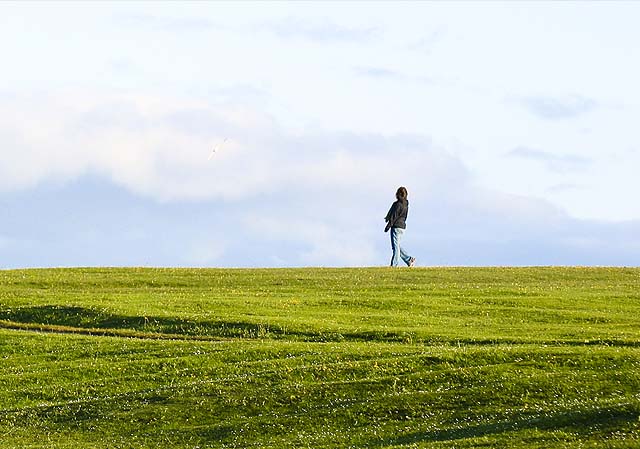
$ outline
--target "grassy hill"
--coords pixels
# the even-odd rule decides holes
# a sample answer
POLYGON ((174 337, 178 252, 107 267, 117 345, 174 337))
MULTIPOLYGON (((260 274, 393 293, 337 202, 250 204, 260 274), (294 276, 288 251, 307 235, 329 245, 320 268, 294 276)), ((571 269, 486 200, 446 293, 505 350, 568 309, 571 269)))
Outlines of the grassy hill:
POLYGON ((64 269, 0 271, 0 447, 86 448, 381 447, 640 448, 640 269, 593 268, 275 269, 271 270, 131 269, 64 269))

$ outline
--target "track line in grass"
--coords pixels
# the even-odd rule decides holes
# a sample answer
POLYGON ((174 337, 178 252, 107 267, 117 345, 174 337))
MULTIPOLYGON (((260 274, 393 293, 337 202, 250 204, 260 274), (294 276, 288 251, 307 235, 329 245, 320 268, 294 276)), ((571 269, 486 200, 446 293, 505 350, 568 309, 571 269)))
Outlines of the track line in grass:
POLYGON ((179 340, 192 341, 215 342, 223 342, 239 340, 238 338, 228 338, 204 335, 195 335, 175 334, 144 332, 127 329, 116 329, 112 328, 106 329, 73 327, 57 325, 49 325, 30 323, 22 323, 4 320, 0 320, 0 329, 42 333, 59 334, 70 334, 97 337, 115 337, 148 340, 179 340))
POLYGON ((429 430, 371 442, 371 446, 378 447, 383 447, 424 443, 449 442, 484 437, 490 435, 516 432, 534 428, 540 430, 557 430, 568 428, 581 427, 584 431, 590 426, 597 426, 602 422, 620 421, 635 422, 640 419, 640 401, 613 402, 604 400, 587 402, 578 408, 555 409, 551 412, 540 412, 521 417, 515 416, 511 419, 466 425, 453 426, 448 428, 429 430))
MULTIPOLYGON (((71 406, 123 399, 134 400, 141 400, 150 395, 158 395, 169 392, 176 393, 195 387, 224 384, 230 384, 281 373, 283 369, 278 367, 247 373, 240 373, 230 376, 218 377, 188 382, 180 382, 169 385, 125 392, 114 395, 78 398, 54 403, 47 403, 27 406, 14 409, 8 409, 0 410, 0 415, 27 413, 32 410, 41 410, 61 408, 71 406)), ((358 379, 335 381, 306 381, 310 385, 361 384, 384 381, 394 377, 404 377, 402 375, 386 376, 367 377, 358 379)), ((460 367, 452 367, 429 371, 429 374, 444 372, 459 371, 503 365, 511 362, 486 365, 476 365, 460 367)), ((305 371, 317 369, 324 365, 306 365, 292 368, 292 371, 299 370, 305 371)), ((337 399, 343 405, 354 404, 364 400, 349 399, 337 399)), ((434 391, 406 391, 401 394, 416 394, 434 393, 434 391)), ((381 393, 380 397, 395 397, 400 395, 397 391, 392 393, 381 393)), ((638 400, 634 402, 616 403, 614 405, 631 405, 640 400, 640 395, 636 395, 638 400)), ((364 364, 367 360, 356 361, 357 364, 364 364)), ((590 401, 595 404, 604 400, 590 401)), ((126 375, 124 379, 132 377, 126 375)), ((394 360, 392 357, 386 360, 394 360)))
MULTIPOLYGON (((73 399, 51 403, 36 404, 12 409, 0 409, 0 416, 6 416, 14 414, 23 414, 32 411, 63 408, 76 405, 91 404, 122 399, 135 400, 144 400, 146 396, 152 396, 167 392, 178 392, 198 386, 215 385, 223 383, 231 383, 235 381, 245 381, 248 377, 255 378, 257 374, 273 374, 276 370, 266 370, 260 373, 254 373, 211 379, 161 386, 161 387, 130 391, 117 394, 97 397, 88 397, 73 399)), ((345 401, 356 403, 362 400, 357 400, 345 399, 345 401)), ((324 404, 318 404, 318 407, 324 407, 324 404)))
MULTIPOLYGON (((292 332, 288 334, 289 338, 278 336, 274 338, 267 336, 243 337, 226 337, 210 335, 194 335, 137 331, 130 329, 104 328, 88 328, 32 323, 24 323, 6 320, 0 320, 0 329, 30 332, 54 334, 80 335, 94 337, 114 337, 147 340, 164 340, 214 342, 252 341, 281 341, 319 343, 360 342, 373 341, 380 343, 405 343, 398 340, 405 338, 400 335, 384 335, 381 340, 375 341, 374 335, 364 334, 339 334, 333 335, 292 332)), ((533 341, 508 338, 499 339, 472 339, 448 338, 436 337, 416 338, 405 344, 412 345, 421 345, 425 347, 479 347, 518 346, 535 345, 543 347, 581 347, 585 346, 626 347, 633 348, 640 347, 640 340, 601 339, 533 341)))
MULTIPOLYGON (((126 398, 135 399, 142 399, 145 395, 162 393, 161 392, 186 390, 193 387, 200 386, 234 383, 281 373, 283 368, 271 368, 249 373, 240 373, 230 376, 213 378, 189 382, 163 386, 157 388, 129 391, 115 395, 95 397, 81 398, 64 401, 27 406, 16 409, 8 409, 0 410, 0 415, 6 415, 14 413, 27 412, 31 410, 37 410, 61 408, 73 405, 87 404, 126 398)), ((376 378, 368 378, 356 379, 335 383, 342 383, 346 384, 379 382, 389 376, 379 376, 376 378)), ((294 367, 291 371, 301 370, 304 371, 317 369, 325 364, 307 365, 300 367, 294 367)), ((325 384, 330 385, 334 382, 316 381, 309 381, 310 384, 322 385, 325 384)), ((122 380, 128 378, 134 378, 131 376, 117 379, 122 380)), ((363 364, 366 360, 356 362, 363 364)), ((345 362, 345 364, 353 362, 345 362)))
MULTIPOLYGON (((11 367, 6 371, 10 371, 6 373, 0 372, 0 378, 22 375, 28 375, 41 373, 44 367, 48 373, 63 373, 67 371, 75 371, 83 369, 87 369, 96 368, 98 365, 97 361, 78 362, 78 360, 86 360, 85 357, 80 359, 68 359, 58 360, 53 363, 60 365, 72 365, 70 366, 57 366, 54 368, 48 368, 52 365, 52 361, 49 361, 28 365, 28 369, 23 369, 20 371, 11 372, 11 367)), ((134 360, 137 365, 150 365, 162 363, 166 361, 175 361, 197 357, 206 357, 212 354, 188 354, 182 355, 160 356, 156 353, 148 356, 142 357, 137 356, 134 360)), ((120 365, 127 366, 132 363, 132 359, 123 357, 113 359, 101 358, 99 363, 104 365, 108 364, 112 368, 120 365)), ((216 349, 216 353, 224 351, 222 349, 216 349)), ((216 340, 212 343, 219 343, 216 340)), ((16 361, 12 357, 12 362, 16 361)))

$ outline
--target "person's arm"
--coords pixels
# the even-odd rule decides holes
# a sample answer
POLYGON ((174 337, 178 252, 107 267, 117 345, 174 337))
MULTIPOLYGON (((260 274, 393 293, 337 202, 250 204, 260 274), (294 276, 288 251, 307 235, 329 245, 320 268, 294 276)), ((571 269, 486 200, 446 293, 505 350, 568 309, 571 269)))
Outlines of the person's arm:
POLYGON ((385 232, 389 231, 389 230, 393 225, 398 217, 398 202, 394 202, 392 205, 385 218, 385 220, 387 224, 385 228, 385 232))

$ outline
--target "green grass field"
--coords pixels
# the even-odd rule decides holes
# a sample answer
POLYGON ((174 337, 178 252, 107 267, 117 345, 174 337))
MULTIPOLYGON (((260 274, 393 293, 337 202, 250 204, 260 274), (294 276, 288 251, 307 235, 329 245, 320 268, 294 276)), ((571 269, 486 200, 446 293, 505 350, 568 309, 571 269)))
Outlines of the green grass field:
POLYGON ((369 447, 472 448, 640 448, 640 269, 590 268, 272 269, 268 270, 132 269, 61 269, 0 271, 0 448, 204 448, 369 447))

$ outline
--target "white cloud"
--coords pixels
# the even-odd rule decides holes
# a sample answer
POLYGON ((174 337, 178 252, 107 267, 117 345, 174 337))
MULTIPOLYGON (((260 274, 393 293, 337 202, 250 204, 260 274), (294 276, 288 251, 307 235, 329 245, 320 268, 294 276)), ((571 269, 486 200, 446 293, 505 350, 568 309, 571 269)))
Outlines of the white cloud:
POLYGON ((36 102, 33 98, 20 98, 0 105, 0 140, 5 154, 0 169, 2 190, 28 188, 50 178, 71 179, 87 173, 103 174, 136 192, 162 199, 244 195, 260 182, 264 157, 257 157, 256 138, 268 126, 268 119, 254 111, 231 107, 217 108, 182 99, 134 96, 124 93, 102 94, 75 91, 43 96, 36 102), (195 125, 201 129, 198 133, 184 127, 179 114, 193 111, 206 122, 195 125), (231 138, 214 161, 206 161, 213 145, 225 137, 231 138), (250 175, 240 177, 240 170, 250 175))
POLYGON ((556 194, 565 192, 578 191, 583 190, 584 186, 576 184, 566 183, 557 184, 552 186, 547 189, 549 193, 556 194))
POLYGON ((509 157, 535 161, 542 163, 549 170, 562 173, 572 171, 580 171, 584 170, 590 166, 592 162, 589 158, 571 154, 558 154, 527 147, 520 146, 513 149, 505 155, 509 157))
POLYGON ((376 248, 376 239, 367 232, 362 232, 356 227, 350 226, 342 226, 331 217, 327 217, 323 220, 308 216, 300 218, 293 214, 278 217, 265 215, 248 214, 243 221, 246 229, 263 239, 274 242, 276 247, 282 247, 282 243, 289 243, 303 247, 294 254, 288 254, 286 248, 276 256, 278 260, 299 265, 334 265, 359 266, 377 265, 380 261, 380 256, 376 248))
POLYGON ((353 70, 357 75, 367 77, 390 80, 403 80, 407 77, 395 71, 386 68, 378 67, 357 67, 353 70))
POLYGON ((579 95, 570 95, 563 97, 554 97, 534 96, 522 98, 520 104, 533 114, 541 118, 550 120, 574 118, 587 113, 599 106, 596 100, 579 95))
MULTIPOLYGON (((150 244, 144 236, 146 227, 154 226, 155 236, 172 235, 147 258, 137 254, 123 255, 105 248, 109 263, 132 260, 146 264, 233 265, 385 265, 389 255, 388 235, 382 233, 383 219, 399 184, 409 187, 411 207, 406 243, 422 264, 545 263, 626 263, 636 260, 618 240, 613 240, 608 230, 619 228, 624 236, 633 236, 635 223, 628 229, 575 221, 547 201, 490 191, 477 183, 460 159, 423 136, 367 134, 310 131, 294 134, 281 128, 272 117, 255 108, 176 97, 151 97, 116 91, 109 95, 74 91, 33 97, 12 97, 0 103, 0 146, 3 158, 0 167, 0 193, 34 188, 45 181, 103 177, 137 195, 154 200, 170 216, 178 215, 165 229, 141 216, 134 224, 144 237, 134 238, 142 248, 150 244), (201 217, 214 235, 201 231, 179 208, 190 203, 214 208, 213 215, 201 217), (208 162, 212 146, 228 137, 226 145, 208 162)), ((63 217, 57 232, 80 247, 99 246, 101 238, 83 242, 81 229, 68 229, 63 217)), ((73 265, 76 256, 84 263, 101 263, 98 250, 90 261, 83 255, 66 254, 65 264, 73 265)), ((108 238, 125 248, 133 243, 116 230, 108 238)), ((528 152, 528 156, 545 161, 553 155, 528 152)), ((48 260, 60 260, 55 244, 48 260)), ((85 231, 102 226, 88 221, 85 231)), ((21 229, 2 229, 12 235, 21 229)), ((84 204, 84 208, 95 208, 97 204, 84 204)), ((118 215, 117 204, 110 207, 118 215)), ((35 238, 23 235, 21 241, 35 238)))
POLYGON ((136 28, 145 27, 153 30, 175 32, 190 32, 205 31, 213 29, 221 28, 221 25, 203 17, 183 17, 167 16, 144 13, 131 13, 127 14, 115 14, 114 21, 128 27, 136 28))
POLYGON ((0 142, 5 153, 0 172, 0 190, 7 191, 28 188, 48 179, 72 179, 87 174, 100 174, 137 193, 161 200, 241 199, 291 189, 332 192, 348 189, 371 193, 380 187, 411 182, 416 189, 427 188, 465 171, 460 162, 433 146, 427 138, 411 136, 385 137, 329 133, 288 134, 269 116, 255 109, 227 104, 214 104, 182 98, 147 97, 115 92, 109 95, 75 91, 43 96, 36 102, 33 98, 19 98, 0 104, 0 142), (223 148, 208 160, 214 145, 228 138, 223 148))
POLYGON ((441 26, 440 28, 430 33, 418 40, 413 42, 406 47, 410 50, 415 51, 428 55, 432 53, 434 49, 445 37, 447 33, 445 27, 441 26))
POLYGON ((381 34, 380 29, 375 27, 360 27, 344 26, 336 23, 326 18, 299 18, 289 17, 284 19, 278 20, 263 24, 261 28, 265 29, 284 39, 297 38, 302 38, 313 41, 326 42, 363 42, 371 40, 381 34))

